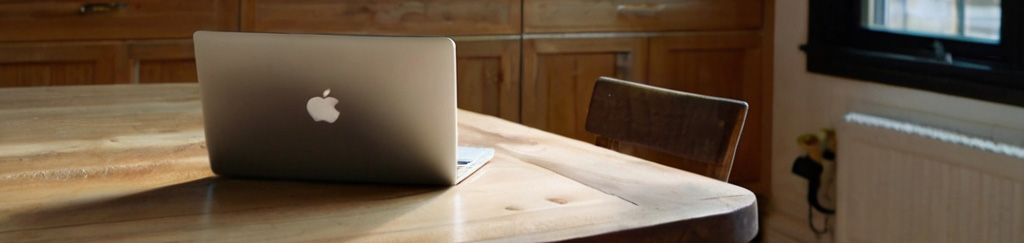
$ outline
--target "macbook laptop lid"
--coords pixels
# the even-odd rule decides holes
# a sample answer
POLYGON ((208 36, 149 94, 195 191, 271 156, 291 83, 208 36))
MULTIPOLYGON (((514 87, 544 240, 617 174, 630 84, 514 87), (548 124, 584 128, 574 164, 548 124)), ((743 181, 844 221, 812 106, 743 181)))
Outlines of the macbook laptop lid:
POLYGON ((452 39, 441 37, 386 37, 217 32, 199 31, 194 34, 194 40, 208 151, 212 169, 216 174, 240 177, 452 185, 456 183, 456 104, 455 47, 452 39))

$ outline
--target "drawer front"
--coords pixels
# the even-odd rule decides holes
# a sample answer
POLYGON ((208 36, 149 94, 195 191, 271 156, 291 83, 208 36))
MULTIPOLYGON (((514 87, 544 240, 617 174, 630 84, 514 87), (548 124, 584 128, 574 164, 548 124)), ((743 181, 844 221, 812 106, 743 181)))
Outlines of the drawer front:
POLYGON ((410 35, 453 35, 476 34, 514 34, 520 32, 521 20, 521 4, 519 0, 428 0, 418 1, 396 0, 361 0, 339 1, 315 0, 309 1, 271 0, 244 0, 242 8, 243 12, 242 29, 246 31, 324 33, 387 34, 410 35))
POLYGON ((123 57, 125 52, 123 45, 117 42, 45 42, 43 43, 6 43, 0 44, 0 88, 5 87, 100 84, 129 83, 128 72, 129 66, 123 57))
POLYGON ((0 2, 0 41, 72 40, 171 38, 191 38, 192 33, 197 30, 237 30, 238 0, 171 1, 159 0, 119 0, 108 2, 89 0, 80 0, 66 1, 47 0, 43 1, 10 1, 0 2))
POLYGON ((194 47, 191 39, 183 39, 181 40, 158 40, 132 41, 127 44, 127 57, 133 66, 132 77, 134 83, 163 83, 186 82, 198 82, 198 77, 194 54, 194 47))
POLYGON ((666 31, 689 30, 726 30, 759 29, 762 21, 762 0, 560 0, 524 0, 524 32, 582 32, 605 31, 666 31))

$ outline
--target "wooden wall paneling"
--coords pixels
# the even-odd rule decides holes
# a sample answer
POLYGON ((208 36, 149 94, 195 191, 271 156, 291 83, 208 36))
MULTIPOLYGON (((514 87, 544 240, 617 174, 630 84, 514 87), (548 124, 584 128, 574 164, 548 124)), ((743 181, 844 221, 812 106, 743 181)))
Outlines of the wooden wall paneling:
POLYGON ((605 76, 634 81, 643 82, 646 77, 647 53, 647 38, 569 38, 567 39, 529 39, 524 41, 523 62, 522 119, 523 124, 556 133, 565 136, 593 143, 596 137, 585 130, 586 116, 593 87, 598 77, 605 76))
POLYGON ((461 40, 456 36, 457 70, 458 94, 457 98, 459 108, 499 117, 512 121, 519 122, 520 92, 520 43, 518 39, 510 40, 461 40))
POLYGON ((415 35, 455 35, 478 34, 515 34, 521 31, 521 4, 519 0, 461 0, 437 1, 373 0, 335 1, 322 0, 306 1, 272 0, 244 0, 242 4, 243 13, 242 22, 242 31, 321 33, 392 34, 415 35))
POLYGON ((197 82, 196 64, 194 58, 194 51, 192 41, 187 39, 179 40, 137 41, 128 42, 128 57, 133 65, 132 76, 133 83, 156 83, 179 82, 197 82))
POLYGON ((86 5, 98 1, 80 0, 59 1, 48 0, 44 1, 0 1, 0 41, 78 40, 148 39, 153 38, 190 38, 195 30, 238 30, 238 0, 182 1, 147 0, 121 0, 113 2, 125 4, 120 8, 115 8, 107 12, 93 12, 83 13, 79 10, 86 5))
POLYGON ((524 31, 528 33, 555 32, 641 31, 723 30, 755 30, 761 28, 763 0, 647 0, 643 1, 621 0, 524 0, 524 31))
MULTIPOLYGON (((695 93, 735 99, 746 101, 750 106, 737 153, 730 178, 730 182, 742 184, 760 181, 763 166, 767 166, 767 161, 762 161, 762 131, 771 128, 762 126, 762 117, 768 104, 764 103, 762 97, 762 76, 761 37, 759 32, 742 32, 696 33, 682 34, 652 38, 650 45, 651 54, 649 77, 649 84, 672 89, 695 93)), ((654 151, 639 149, 635 149, 632 153, 640 157, 692 171, 706 169, 704 165, 654 151)))
POLYGON ((97 84, 126 83, 131 82, 128 73, 129 66, 125 56, 125 49, 123 45, 117 42, 78 42, 76 43, 26 43, 0 44, 0 87, 97 84))

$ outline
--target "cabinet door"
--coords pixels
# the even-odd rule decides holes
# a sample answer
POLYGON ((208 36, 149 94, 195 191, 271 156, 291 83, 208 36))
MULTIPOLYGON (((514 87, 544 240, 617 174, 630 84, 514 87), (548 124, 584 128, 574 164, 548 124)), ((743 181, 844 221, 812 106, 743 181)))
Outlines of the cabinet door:
MULTIPOLYGON (((716 96, 745 101, 750 105, 731 173, 730 182, 737 183, 758 182, 760 179, 762 162, 762 153, 768 151, 768 142, 762 140, 763 127, 762 118, 766 108, 770 104, 764 102, 762 92, 760 35, 756 32, 732 32, 728 33, 704 33, 652 38, 650 43, 651 53, 649 84, 687 92, 716 96)), ((702 164, 688 162, 684 159, 670 156, 657 152, 637 149, 631 152, 639 157, 691 171, 701 171, 702 164)))
POLYGON ((84 42, 82 43, 43 43, 21 44, 0 44, 0 87, 100 84, 125 83, 129 82, 127 61, 124 57, 125 50, 122 44, 111 42, 84 42))
POLYGON ((158 83, 181 82, 197 82, 196 64, 194 58, 194 52, 193 45, 191 40, 162 40, 158 41, 141 41, 128 43, 128 57, 131 61, 133 65, 132 77, 134 82, 139 83, 158 83))
POLYGON ((524 41, 523 63, 522 118, 523 124, 587 142, 594 142, 596 137, 585 130, 586 117, 593 86, 598 77, 605 76, 641 82, 645 79, 645 67, 647 59, 647 40, 643 38, 574 38, 570 39, 540 39, 524 41))
POLYGON ((485 40, 481 41, 456 39, 457 67, 457 98, 459 108, 485 114, 496 116, 512 121, 519 121, 519 87, 520 44, 518 40, 485 40))

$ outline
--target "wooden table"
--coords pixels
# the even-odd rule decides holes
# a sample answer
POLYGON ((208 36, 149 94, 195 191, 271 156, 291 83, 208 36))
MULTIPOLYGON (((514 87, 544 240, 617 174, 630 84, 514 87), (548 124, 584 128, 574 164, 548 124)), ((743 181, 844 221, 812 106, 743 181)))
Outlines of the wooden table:
POLYGON ((710 242, 740 242, 750 240, 757 231, 755 195, 745 189, 485 115, 459 111, 459 142, 463 145, 494 147, 498 151, 493 161, 457 187, 438 187, 247 180, 216 177, 208 167, 197 86, 193 84, 168 84, 0 89, 0 242, 25 241, 96 241, 119 240, 144 241, 291 241, 302 240, 410 241, 423 242, 502 240, 521 241, 592 240, 597 237, 624 240, 680 240, 710 242))

